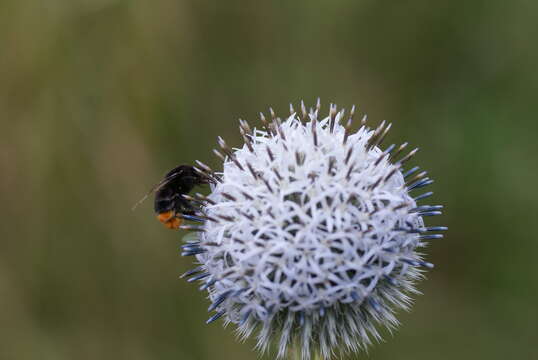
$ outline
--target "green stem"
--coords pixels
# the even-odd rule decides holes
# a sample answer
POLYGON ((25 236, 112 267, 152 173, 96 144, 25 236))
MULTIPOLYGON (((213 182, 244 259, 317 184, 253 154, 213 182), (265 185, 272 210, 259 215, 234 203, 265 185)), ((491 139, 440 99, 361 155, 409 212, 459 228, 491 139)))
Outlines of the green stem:
MULTIPOLYGON (((289 348, 288 351, 288 358, 291 360, 302 360, 300 348, 289 348)), ((310 360, 325 360, 319 352, 316 352, 312 355, 310 360)))

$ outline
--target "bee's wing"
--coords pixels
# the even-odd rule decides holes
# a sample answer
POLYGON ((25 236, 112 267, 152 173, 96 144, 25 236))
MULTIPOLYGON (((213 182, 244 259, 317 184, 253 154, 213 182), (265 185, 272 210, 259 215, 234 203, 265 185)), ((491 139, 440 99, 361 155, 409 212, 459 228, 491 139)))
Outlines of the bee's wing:
POLYGON ((142 203, 152 194, 154 193, 164 186, 173 179, 180 175, 181 175, 181 171, 169 176, 165 177, 165 178, 151 188, 139 201, 132 206, 131 210, 133 211, 142 203))

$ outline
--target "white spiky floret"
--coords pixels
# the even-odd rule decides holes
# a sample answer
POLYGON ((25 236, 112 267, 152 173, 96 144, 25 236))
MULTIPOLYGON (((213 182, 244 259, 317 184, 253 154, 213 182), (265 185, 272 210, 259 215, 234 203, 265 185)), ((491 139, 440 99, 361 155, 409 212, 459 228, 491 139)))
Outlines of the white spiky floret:
POLYGON ((264 352, 271 343, 276 343, 279 358, 284 357, 292 343, 300 348, 303 359, 310 359, 313 352, 326 359, 339 352, 356 351, 381 338, 375 326, 380 325, 392 329, 399 323, 393 313, 398 309, 407 309, 410 303, 409 294, 415 292, 414 282, 421 277, 422 268, 432 268, 432 264, 423 261, 418 249, 424 246, 423 240, 442 237, 425 233, 446 230, 442 227, 425 228, 422 216, 438 215, 440 206, 417 206, 417 200, 432 194, 427 193, 414 199, 409 191, 431 184, 431 180, 414 168, 405 173, 403 165, 417 150, 406 156, 401 155, 407 143, 397 147, 393 145, 382 150, 380 145, 390 126, 383 123, 374 130, 363 124, 356 133, 351 134, 343 111, 338 112, 332 104, 327 118, 318 121, 319 106, 307 113, 302 105, 302 118, 293 112, 287 119, 281 120, 273 115, 272 121, 261 129, 251 129, 245 121, 241 121, 241 131, 245 141, 243 147, 231 149, 219 138, 222 152, 216 151, 224 160, 222 172, 215 174, 201 170, 216 180, 200 209, 204 222, 198 240, 184 246, 185 255, 195 255, 201 266, 188 273, 192 280, 203 280, 202 289, 207 289, 212 303, 209 310, 217 312, 208 323, 224 315, 226 322, 237 323, 239 336, 246 338, 258 327, 258 347, 264 352))

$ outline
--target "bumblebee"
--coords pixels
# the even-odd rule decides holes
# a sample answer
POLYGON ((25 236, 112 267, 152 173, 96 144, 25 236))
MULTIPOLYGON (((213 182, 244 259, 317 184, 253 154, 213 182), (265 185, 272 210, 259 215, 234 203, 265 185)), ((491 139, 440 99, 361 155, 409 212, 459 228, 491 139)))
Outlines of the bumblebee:
POLYGON ((181 165, 168 172, 160 182, 133 207, 133 210, 148 197, 151 193, 155 193, 154 208, 158 220, 170 229, 178 229, 183 221, 183 215, 190 216, 194 215, 196 210, 190 202, 182 197, 189 193, 196 186, 210 183, 209 179, 195 170, 193 166, 187 165, 181 165))
POLYGON ((180 165, 167 173, 164 178, 157 187, 155 191, 154 210, 157 215, 157 219, 169 229, 177 229, 181 225, 183 220, 181 215, 195 215, 195 209, 190 202, 181 196, 187 194, 196 186, 208 183, 208 179, 199 173, 195 171, 193 166, 187 165, 180 165))

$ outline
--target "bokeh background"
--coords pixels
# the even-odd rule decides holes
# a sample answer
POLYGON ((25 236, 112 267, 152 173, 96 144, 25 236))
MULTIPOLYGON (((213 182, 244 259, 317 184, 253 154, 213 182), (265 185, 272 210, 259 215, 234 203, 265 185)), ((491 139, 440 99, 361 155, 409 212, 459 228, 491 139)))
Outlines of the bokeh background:
POLYGON ((538 243, 536 233, 538 206, 537 131, 538 50, 535 1, 379 1, 187 1, 67 0, 35 1, 1 0, 0 5, 0 219, 0 359, 161 359, 165 360, 256 359, 252 342, 237 344, 231 329, 222 329, 220 323, 205 326, 207 298, 177 276, 190 267, 191 260, 178 257, 179 234, 165 229, 155 221, 150 200, 134 212, 130 208, 169 168, 198 159, 212 165, 219 164, 211 152, 218 134, 238 146, 238 117, 256 124, 257 114, 271 106, 281 113, 302 99, 311 105, 319 95, 326 110, 329 102, 348 107, 356 103, 375 125, 384 118, 395 123, 387 143, 407 140, 423 149, 414 162, 429 170, 435 180, 433 201, 446 204, 446 215, 429 223, 450 226, 446 239, 430 244, 428 260, 435 263, 411 312, 399 314, 404 326, 395 334, 356 359, 538 359, 538 243))

